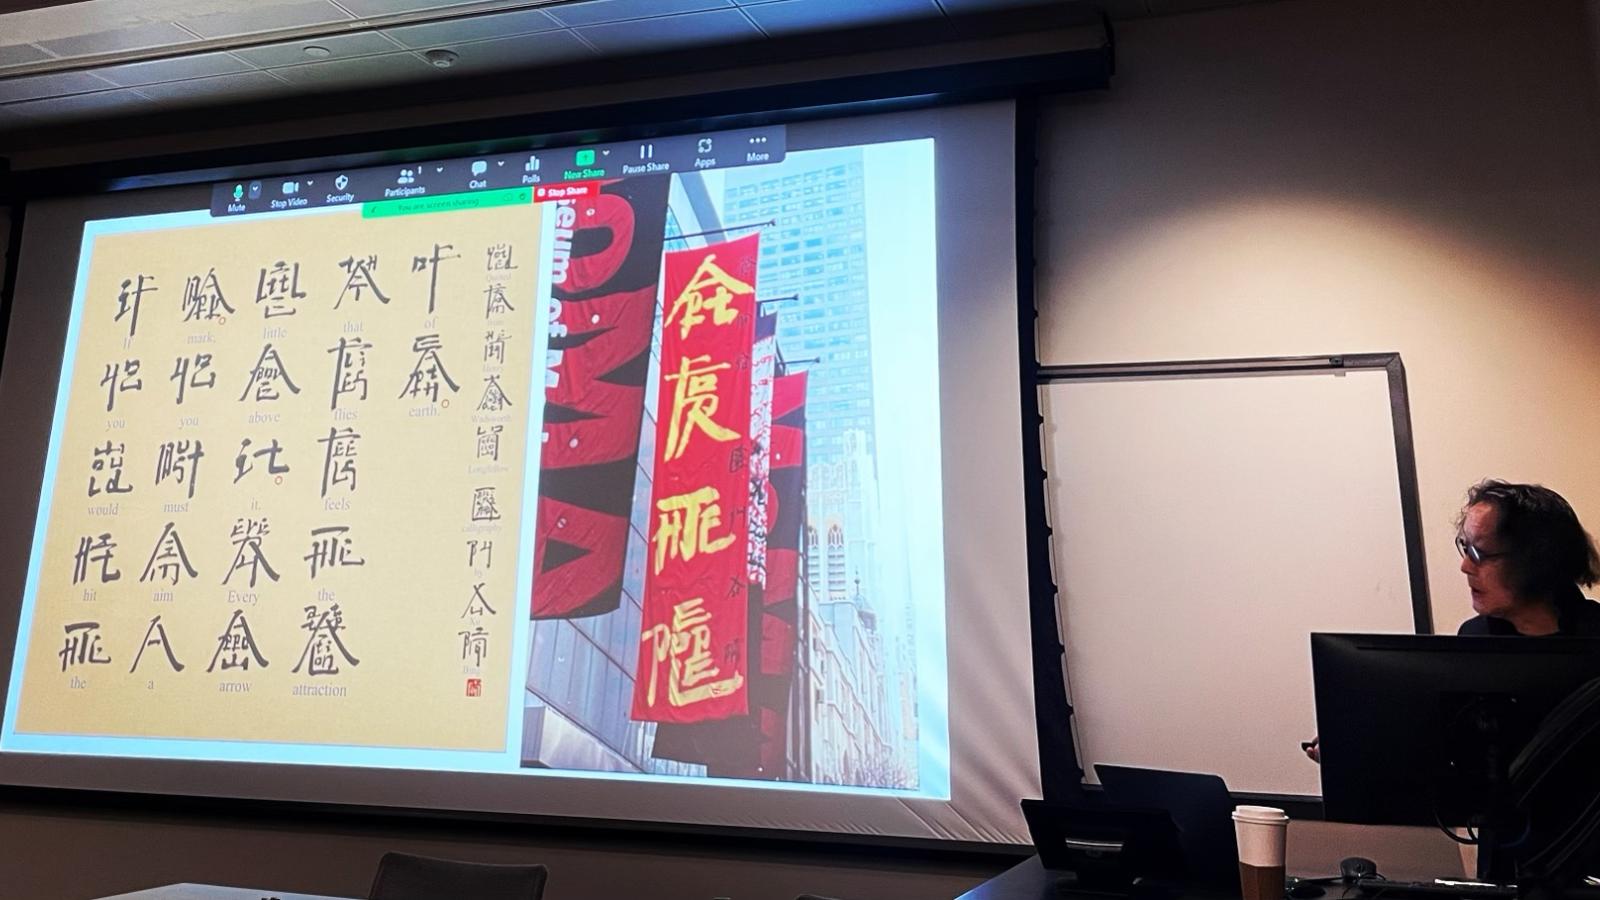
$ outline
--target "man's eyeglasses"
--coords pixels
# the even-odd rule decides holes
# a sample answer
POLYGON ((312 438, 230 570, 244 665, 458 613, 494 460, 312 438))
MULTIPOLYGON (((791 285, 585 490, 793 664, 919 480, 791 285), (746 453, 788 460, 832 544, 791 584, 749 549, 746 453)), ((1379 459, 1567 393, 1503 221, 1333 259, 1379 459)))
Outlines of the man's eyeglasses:
POLYGON ((1474 564, 1480 565, 1487 561, 1506 556, 1505 552, 1485 552, 1466 539, 1464 535, 1456 535, 1455 544, 1460 555, 1464 558, 1470 559, 1474 564))

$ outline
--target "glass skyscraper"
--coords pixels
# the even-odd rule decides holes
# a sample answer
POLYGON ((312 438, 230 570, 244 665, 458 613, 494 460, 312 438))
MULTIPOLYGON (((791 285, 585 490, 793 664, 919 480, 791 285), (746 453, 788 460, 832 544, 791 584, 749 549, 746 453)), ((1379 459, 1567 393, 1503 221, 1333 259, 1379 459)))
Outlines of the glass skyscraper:
POLYGON ((762 299, 796 298, 779 304, 778 341, 785 359, 806 362, 802 367, 809 372, 807 458, 833 461, 845 455, 845 432, 862 431, 870 456, 874 423, 868 296, 864 169, 861 149, 806 151, 803 165, 757 166, 726 170, 723 217, 730 225, 769 221, 776 223, 763 231, 758 279, 762 299))
POLYGON ((814 779, 822 782, 914 786, 915 752, 901 738, 908 699, 901 686, 911 677, 900 670, 913 658, 900 650, 909 636, 885 637, 880 627, 877 541, 880 528, 869 298, 865 160, 861 148, 794 152, 782 165, 730 169, 725 172, 722 216, 730 224, 772 222, 763 229, 758 273, 759 297, 778 302, 778 347, 790 369, 807 371, 807 604, 811 635, 809 692, 812 715, 811 757, 814 779))

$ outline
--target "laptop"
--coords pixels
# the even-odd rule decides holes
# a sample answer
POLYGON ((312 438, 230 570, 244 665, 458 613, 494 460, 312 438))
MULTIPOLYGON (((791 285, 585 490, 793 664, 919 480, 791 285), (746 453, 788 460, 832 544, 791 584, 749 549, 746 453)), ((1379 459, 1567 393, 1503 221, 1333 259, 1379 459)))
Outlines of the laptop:
POLYGON ((1101 764, 1094 767, 1109 803, 1118 808, 1159 809, 1169 812, 1178 833, 1178 840, 1192 884, 1227 891, 1238 889, 1237 848, 1231 814, 1236 805, 1223 779, 1216 775, 1101 764))
POLYGON ((1124 895, 1161 885, 1174 886, 1184 882, 1184 861, 1172 820, 1165 811, 1150 809, 1128 809, 1024 799, 1020 804, 1042 867, 1063 877, 1057 886, 1069 890, 1124 895))

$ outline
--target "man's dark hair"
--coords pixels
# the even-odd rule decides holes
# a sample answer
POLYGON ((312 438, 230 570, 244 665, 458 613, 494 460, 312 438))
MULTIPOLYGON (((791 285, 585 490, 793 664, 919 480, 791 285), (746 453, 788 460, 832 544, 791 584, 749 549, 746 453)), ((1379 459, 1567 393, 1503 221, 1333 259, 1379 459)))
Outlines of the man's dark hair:
POLYGON ((1464 521, 1466 509, 1481 503, 1490 505, 1497 510, 1497 540, 1505 557, 1511 584, 1519 596, 1553 598, 1577 585, 1591 586, 1600 580, 1600 559, 1593 540, 1584 529, 1570 504, 1556 492, 1540 485, 1511 483, 1488 478, 1469 489, 1466 504, 1458 520, 1458 529, 1464 521))

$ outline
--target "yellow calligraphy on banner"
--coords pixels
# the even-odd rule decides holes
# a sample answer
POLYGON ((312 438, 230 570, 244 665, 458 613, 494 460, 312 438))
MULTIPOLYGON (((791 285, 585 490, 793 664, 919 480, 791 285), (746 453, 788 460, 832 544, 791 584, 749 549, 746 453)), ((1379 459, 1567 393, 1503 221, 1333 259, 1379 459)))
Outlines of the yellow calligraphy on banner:
POLYGON ((668 559, 692 560, 699 553, 713 553, 723 550, 734 542, 735 536, 731 534, 713 538, 710 532, 722 524, 722 511, 719 490, 709 485, 691 492, 661 499, 655 505, 659 511, 657 526, 653 539, 655 548, 653 572, 659 575, 668 559))
POLYGON ((729 275, 715 264, 716 254, 707 254, 668 312, 664 325, 671 325, 675 320, 679 323, 681 337, 686 338, 694 327, 704 322, 708 310, 715 325, 725 325, 735 320, 740 310, 729 307, 734 295, 754 294, 754 287, 729 275), (704 292, 711 287, 715 287, 709 296, 704 292))
POLYGON ((704 608, 704 599, 697 596, 674 605, 671 623, 657 625, 643 633, 642 642, 650 643, 653 662, 646 698, 647 706, 656 706, 659 672, 662 663, 668 663, 667 701, 674 707, 681 707, 735 692, 743 683, 744 677, 736 672, 730 677, 716 680, 721 673, 711 655, 711 612, 704 608))
POLYGON ((705 354, 695 357, 681 357, 676 373, 664 376, 664 380, 674 383, 671 415, 668 428, 667 445, 663 453, 663 461, 670 461, 681 457, 685 451, 691 434, 697 428, 713 440, 724 442, 739 439, 739 433, 716 422, 713 417, 719 405, 717 371, 732 368, 730 363, 711 364, 711 355, 705 354))

